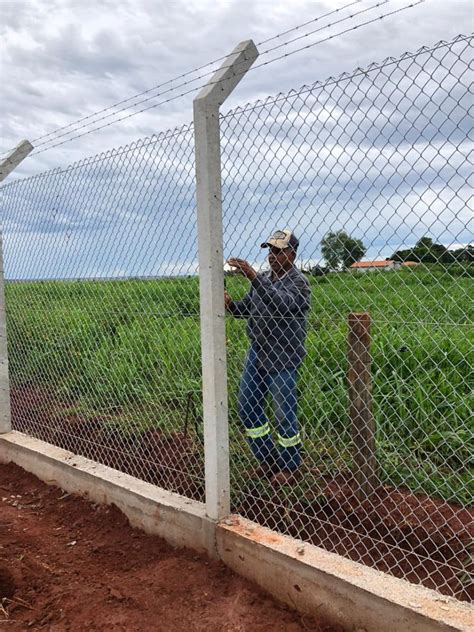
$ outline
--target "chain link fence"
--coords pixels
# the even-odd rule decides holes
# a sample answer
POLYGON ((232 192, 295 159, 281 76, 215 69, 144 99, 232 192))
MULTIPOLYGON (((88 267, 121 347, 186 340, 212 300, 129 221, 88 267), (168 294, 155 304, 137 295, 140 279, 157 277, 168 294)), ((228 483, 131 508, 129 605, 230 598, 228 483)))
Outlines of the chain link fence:
POLYGON ((464 599, 472 598, 473 466, 472 392, 473 380, 472 282, 474 246, 467 246, 473 234, 470 98, 472 39, 461 38, 429 48, 237 109, 222 117, 225 246, 227 254, 247 261, 264 276, 269 268, 267 252, 259 247, 276 229, 293 231, 300 241, 296 262, 300 275, 287 273, 274 258, 272 275, 264 282, 249 282, 229 274, 226 284, 231 299, 228 340, 233 510, 270 527, 406 579, 464 599), (298 361, 298 322, 306 325, 306 357, 294 376, 298 361), (311 308, 306 307, 306 292, 311 291, 311 308), (253 341, 249 349, 246 325, 253 341))
POLYGON ((16 429, 187 496, 202 500, 204 496, 202 429, 196 430, 201 414, 201 366, 194 188, 194 142, 192 125, 81 161, 71 166, 2 186, 9 347, 13 425, 16 429))
MULTIPOLYGON (((268 346, 260 344, 246 390, 239 387, 244 366, 249 367, 246 313, 227 318, 227 334, 232 510, 265 525, 403 578, 467 600, 472 593, 473 478, 472 387, 472 274, 473 266, 470 166, 470 71, 472 38, 463 37, 240 108, 221 116, 225 255, 247 260, 266 280, 251 283, 267 296, 269 310, 251 314, 268 346), (259 248, 275 230, 289 229, 299 238, 294 283, 268 276, 267 251, 259 248), (297 347, 294 330, 305 330, 306 357, 293 375, 281 375, 288 366, 274 364, 297 347), (278 469, 259 470, 259 447, 273 437, 278 469), (293 310, 294 286, 312 297, 293 310)), ((193 127, 187 126, 1 188, 13 428, 192 498, 204 500, 204 465, 193 127)), ((235 303, 247 296, 250 284, 226 266, 226 289, 235 303)))

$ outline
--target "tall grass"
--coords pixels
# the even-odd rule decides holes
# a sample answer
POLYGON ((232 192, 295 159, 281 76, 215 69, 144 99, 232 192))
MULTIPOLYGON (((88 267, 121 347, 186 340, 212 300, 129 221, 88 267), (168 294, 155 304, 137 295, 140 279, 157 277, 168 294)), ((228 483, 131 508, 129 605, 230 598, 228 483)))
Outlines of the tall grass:
MULTIPOLYGON (((420 267, 416 269, 366 274, 336 274, 311 279, 312 301, 307 344, 308 353, 299 378, 299 415, 304 431, 306 451, 316 460, 338 469, 350 458, 350 428, 347 410, 346 362, 347 314, 351 311, 369 311, 372 318, 373 394, 379 456, 384 481, 468 504, 472 498, 473 427, 471 421, 474 356, 472 351, 473 311, 469 295, 471 276, 450 274, 449 267, 420 267)), ((107 419, 127 431, 139 432, 153 426, 171 432, 182 427, 185 403, 191 391, 200 403, 201 381, 199 319, 199 291, 197 278, 184 279, 15 283, 7 284, 8 331, 12 388, 37 388, 54 394, 54 401, 71 405, 85 417, 107 419)), ((227 331, 231 430, 240 450, 236 404, 238 383, 247 347, 245 323, 228 318, 227 331)), ((247 281, 233 276, 227 282, 228 290, 235 299, 246 293, 247 281)))

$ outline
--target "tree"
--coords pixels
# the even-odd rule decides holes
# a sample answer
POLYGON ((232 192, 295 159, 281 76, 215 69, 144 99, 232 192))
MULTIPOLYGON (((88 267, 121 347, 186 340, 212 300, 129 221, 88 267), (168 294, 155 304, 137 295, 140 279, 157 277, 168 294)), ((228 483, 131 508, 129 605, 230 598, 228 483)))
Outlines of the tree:
POLYGON ((426 249, 428 250, 432 248, 434 244, 433 240, 429 237, 427 236, 423 236, 425 237, 420 238, 417 243, 416 242, 415 248, 426 249))
POLYGON ((410 249, 399 250, 394 253, 391 258, 396 261, 412 261, 424 263, 441 263, 472 262, 474 258, 473 253, 474 249, 472 245, 468 245, 455 250, 450 250, 443 245, 435 243, 430 237, 424 236, 418 240, 414 247, 410 249))
POLYGON ((462 262, 470 263, 474 263, 474 245, 470 244, 459 249, 452 251, 452 255, 455 261, 462 262))
POLYGON ((335 270, 340 268, 345 269, 352 265, 355 262, 360 260, 367 251, 361 240, 353 238, 342 230, 334 232, 328 232, 321 241, 321 251, 323 256, 327 263, 328 267, 335 270))

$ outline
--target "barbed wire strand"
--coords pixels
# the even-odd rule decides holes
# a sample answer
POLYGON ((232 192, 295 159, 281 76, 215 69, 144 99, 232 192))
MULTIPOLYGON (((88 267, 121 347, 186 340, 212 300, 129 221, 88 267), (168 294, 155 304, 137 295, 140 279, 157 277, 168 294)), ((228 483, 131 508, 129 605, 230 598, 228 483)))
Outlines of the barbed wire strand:
MULTIPOLYGON (((183 73, 143 91, 132 95, 125 99, 121 100, 61 127, 35 138, 31 142, 34 144, 43 139, 56 136, 60 132, 75 126, 87 120, 92 119, 101 114, 117 107, 137 98, 154 91, 176 81, 226 59, 228 55, 224 55, 215 59, 184 73, 183 73)), ((343 6, 319 16, 276 35, 257 43, 257 47, 279 38, 332 15, 337 14, 355 4, 359 4, 362 0, 353 0, 343 6)), ((0 156, 9 153, 13 148, 0 152, 0 156)), ((95 121, 90 121, 91 125, 95 121)))
MULTIPOLYGON (((331 40, 388 17, 414 7, 425 2, 425 0, 418 0, 418 1, 395 10, 381 15, 376 18, 363 22, 332 35, 284 54, 252 67, 249 72, 268 65, 302 51, 331 40)), ((31 156, 40 154, 84 136, 122 121, 133 117, 137 115, 193 93, 205 86, 213 85, 213 82, 208 82, 199 86, 190 89, 179 94, 126 115, 108 123, 91 129, 60 142, 40 150, 32 152, 31 156)), ((235 77, 246 72, 234 73, 235 77)))

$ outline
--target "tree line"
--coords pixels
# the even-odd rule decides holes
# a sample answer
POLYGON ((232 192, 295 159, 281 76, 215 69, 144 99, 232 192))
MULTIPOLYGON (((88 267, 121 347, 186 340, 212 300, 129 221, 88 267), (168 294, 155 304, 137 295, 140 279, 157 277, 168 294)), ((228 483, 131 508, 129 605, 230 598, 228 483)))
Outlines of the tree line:
POLYGON ((447 248, 441 244, 434 243, 432 239, 428 237, 422 237, 413 248, 397 251, 392 255, 391 259, 401 262, 408 261, 413 261, 421 263, 472 263, 474 260, 474 245, 469 245, 453 250, 447 248))
MULTIPOLYGON (((317 276, 333 271, 346 270, 354 263, 361 260, 368 250, 361 240, 348 235, 344 230, 328 232, 321 241, 321 252, 326 265, 320 265, 312 266, 307 272, 317 276)), ((395 251, 389 259, 397 262, 436 263, 446 264, 453 263, 474 263, 474 245, 470 244, 456 249, 449 249, 444 245, 435 243, 430 237, 425 236, 418 240, 414 247, 395 251)))

